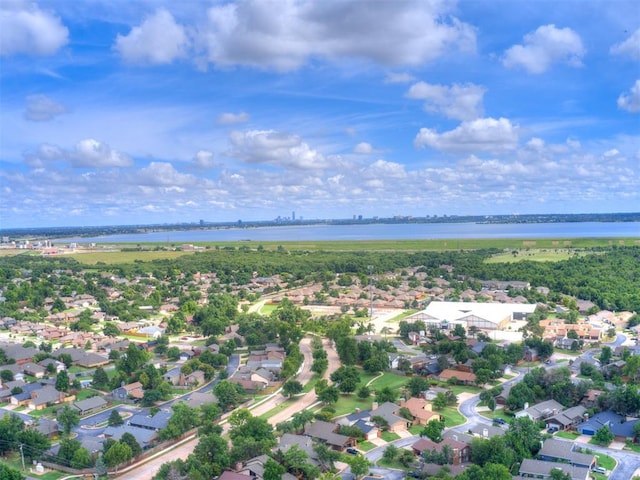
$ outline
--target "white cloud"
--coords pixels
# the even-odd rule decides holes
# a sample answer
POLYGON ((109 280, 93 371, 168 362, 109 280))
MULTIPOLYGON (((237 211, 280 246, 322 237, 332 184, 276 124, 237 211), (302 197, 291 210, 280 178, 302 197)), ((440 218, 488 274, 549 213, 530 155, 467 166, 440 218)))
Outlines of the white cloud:
POLYGON ((406 73, 394 73, 392 72, 387 74, 385 78, 384 83, 389 84, 405 83, 409 83, 415 80, 415 78, 413 75, 406 73))
POLYGON ((208 169, 213 167, 216 165, 213 159, 214 157, 214 153, 209 151, 203 150, 197 152, 192 162, 199 168, 204 169, 208 169))
POLYGON ((113 150, 109 145, 93 139, 84 139, 77 144, 69 155, 71 162, 74 167, 127 167, 133 164, 132 159, 127 155, 113 150))
POLYGON ((184 56, 189 43, 184 27, 176 23, 171 13, 164 9, 160 9, 146 19, 140 26, 132 28, 127 36, 118 35, 113 48, 120 53, 126 62, 137 64, 167 64, 176 59, 184 56))
POLYGON ((459 51, 475 52, 475 29, 452 16, 455 6, 453 2, 444 1, 430 2, 411 0, 400 2, 366 2, 356 1, 334 2, 319 2, 311 0, 281 0, 276 9, 273 3, 257 0, 246 0, 214 6, 209 9, 207 23, 199 29, 199 39, 206 52, 206 60, 219 66, 240 64, 285 71, 297 69, 313 57, 328 60, 343 58, 359 58, 387 65, 422 65, 444 55, 459 51))
POLYGON ((43 11, 34 3, 19 1, 6 1, 0 3, 0 56, 9 56, 17 54, 44 56, 53 54, 60 48, 68 43, 68 30, 61 22, 59 17, 52 13, 43 11))
POLYGON ((245 112, 235 113, 230 113, 226 112, 221 114, 217 117, 216 122, 219 125, 231 125, 244 123, 248 122, 250 118, 249 114, 245 112))
POLYGON ((365 154, 363 155, 375 153, 375 151, 373 147, 370 143, 364 142, 362 142, 357 144, 354 148, 354 153, 361 154, 365 154))
POLYGON ((405 178, 407 175, 404 165, 395 162, 391 162, 380 159, 375 162, 362 171, 365 177, 371 177, 378 178, 376 177, 389 178, 405 178))
POLYGON ((640 112, 640 80, 636 80, 636 81, 629 91, 622 93, 619 97, 617 101, 618 108, 619 108, 628 112, 635 113, 640 112))
POLYGON ((268 164, 277 166, 304 169, 321 169, 328 166, 328 162, 322 154, 312 149, 296 135, 290 135, 272 130, 253 130, 245 132, 232 132, 230 139, 234 148, 230 155, 252 164, 268 164))
POLYGON ((185 190, 176 187, 186 186, 195 184, 199 181, 195 176, 178 172, 171 163, 163 162, 151 162, 148 166, 139 170, 131 180, 137 184, 148 186, 152 186, 173 187, 166 191, 172 192, 183 193, 185 190))
POLYGON ((640 27, 635 32, 630 35, 627 39, 620 43, 613 45, 610 50, 610 53, 614 55, 621 55, 630 57, 633 60, 640 61, 640 27))
POLYGON ((64 106, 56 102, 44 95, 31 95, 27 97, 27 100, 26 110, 24 116, 27 120, 39 122, 49 121, 57 116, 66 112, 66 110, 64 106))
POLYGON ((464 120, 471 120, 477 118, 483 114, 483 98, 486 91, 484 87, 469 83, 467 84, 456 84, 449 86, 433 84, 429 84, 421 81, 411 86, 407 94, 407 98, 425 100, 424 107, 425 111, 442 114, 449 118, 464 120))
POLYGON ((585 50, 580 36, 570 28, 557 28, 554 24, 541 26, 534 32, 525 35, 523 45, 514 45, 505 52, 503 63, 507 68, 522 67, 530 73, 539 74, 547 70, 555 63, 565 63, 574 67, 581 66, 585 50))
POLYGON ((496 119, 492 118, 483 118, 464 122, 454 129, 441 134, 430 128, 421 128, 414 141, 416 148, 429 147, 442 151, 461 152, 485 152, 498 152, 512 150, 516 148, 518 141, 518 127, 511 124, 509 120, 505 118, 496 119))

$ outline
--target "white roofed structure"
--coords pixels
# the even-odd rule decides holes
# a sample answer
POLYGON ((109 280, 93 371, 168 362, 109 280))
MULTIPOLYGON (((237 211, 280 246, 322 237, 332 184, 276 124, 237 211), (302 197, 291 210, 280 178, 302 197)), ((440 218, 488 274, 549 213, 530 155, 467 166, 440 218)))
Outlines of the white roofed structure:
POLYGON ((491 330, 504 329, 514 318, 522 319, 535 311, 536 304, 510 303, 485 303, 463 302, 449 302, 433 301, 422 311, 409 316, 405 320, 411 322, 422 320, 428 326, 435 326, 441 328, 450 328, 456 324, 461 324, 467 328, 474 326, 478 328, 491 330))

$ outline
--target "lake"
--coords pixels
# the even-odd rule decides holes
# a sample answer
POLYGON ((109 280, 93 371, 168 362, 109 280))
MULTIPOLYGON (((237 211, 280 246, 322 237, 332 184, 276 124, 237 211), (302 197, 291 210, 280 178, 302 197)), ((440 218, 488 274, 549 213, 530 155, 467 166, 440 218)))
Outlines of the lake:
POLYGON ((311 225, 296 225, 244 228, 221 228, 217 229, 166 231, 93 237, 79 237, 58 239, 59 242, 94 243, 134 243, 157 242, 183 243, 200 242, 223 242, 249 240, 255 241, 338 241, 436 239, 503 238, 591 238, 614 237, 640 237, 640 222, 571 222, 567 223, 515 223, 493 224, 461 223, 389 224, 311 225))

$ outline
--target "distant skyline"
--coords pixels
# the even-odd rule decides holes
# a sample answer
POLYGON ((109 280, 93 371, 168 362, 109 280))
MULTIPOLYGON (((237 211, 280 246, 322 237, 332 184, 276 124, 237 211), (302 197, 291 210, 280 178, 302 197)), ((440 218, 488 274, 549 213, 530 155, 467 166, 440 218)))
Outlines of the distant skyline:
POLYGON ((45 226, 115 225, 268 220, 294 214, 299 218, 331 218, 413 216, 634 212, 640 205, 640 9, 635 1, 426 1, 422 0, 324 1, 218 1, 10 0, 0 2, 0 229, 45 226))

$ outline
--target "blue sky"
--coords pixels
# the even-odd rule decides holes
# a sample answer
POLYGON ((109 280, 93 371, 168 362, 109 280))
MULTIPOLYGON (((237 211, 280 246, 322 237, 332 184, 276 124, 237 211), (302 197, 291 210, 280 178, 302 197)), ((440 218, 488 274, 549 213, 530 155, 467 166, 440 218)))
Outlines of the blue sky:
POLYGON ((245 1, 5 0, 0 3, 0 227, 62 226, 210 221, 266 220, 295 213, 298 218, 348 218, 362 216, 619 212, 640 211, 640 9, 635 1, 463 1, 389 0, 357 1, 249 0, 245 1))

